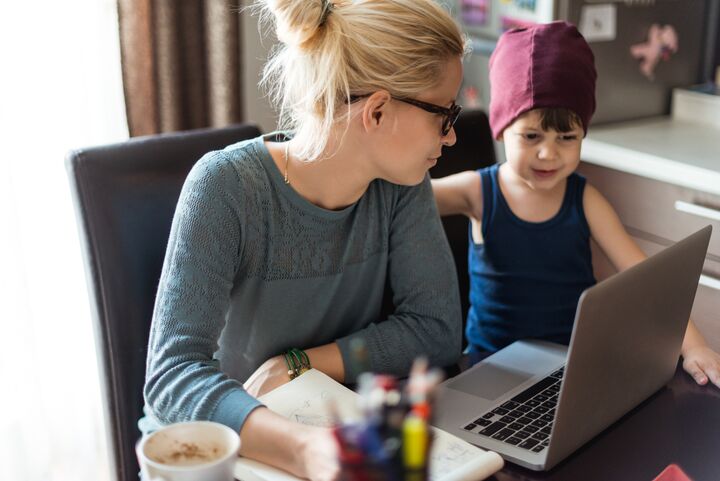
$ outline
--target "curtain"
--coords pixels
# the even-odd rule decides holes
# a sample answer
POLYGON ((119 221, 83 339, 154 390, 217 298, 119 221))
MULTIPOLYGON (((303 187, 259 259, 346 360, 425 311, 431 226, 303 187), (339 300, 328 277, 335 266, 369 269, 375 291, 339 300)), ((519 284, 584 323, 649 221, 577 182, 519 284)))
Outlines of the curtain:
POLYGON ((205 127, 218 127, 242 121, 240 32, 241 18, 237 0, 118 0, 123 82, 127 116, 130 135, 134 136, 205 127))

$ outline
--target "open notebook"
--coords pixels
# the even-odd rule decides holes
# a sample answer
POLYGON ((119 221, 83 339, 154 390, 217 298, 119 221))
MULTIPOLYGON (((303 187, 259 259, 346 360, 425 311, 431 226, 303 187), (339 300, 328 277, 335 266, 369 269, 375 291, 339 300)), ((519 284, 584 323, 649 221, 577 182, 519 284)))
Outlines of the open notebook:
MULTIPOLYGON (((352 419, 357 417, 356 409, 358 394, 319 371, 313 369, 259 398, 268 408, 299 423, 328 427, 332 424, 326 408, 328 399, 333 397, 343 419, 352 419)), ((496 453, 478 448, 451 434, 433 427, 433 441, 430 460, 430 481, 477 481, 488 477, 502 468, 504 460, 496 453)), ((234 472, 236 478, 242 481, 300 481, 298 478, 286 472, 253 460, 239 457, 234 472)))

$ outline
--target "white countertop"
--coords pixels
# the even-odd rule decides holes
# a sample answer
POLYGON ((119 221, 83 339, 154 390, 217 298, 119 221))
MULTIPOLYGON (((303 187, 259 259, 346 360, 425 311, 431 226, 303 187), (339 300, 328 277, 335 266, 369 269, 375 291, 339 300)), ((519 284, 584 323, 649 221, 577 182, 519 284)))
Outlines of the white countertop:
POLYGON ((655 118, 591 127, 582 145, 581 159, 586 162, 633 174, 714 194, 720 195, 720 129, 700 124, 664 117, 655 118))

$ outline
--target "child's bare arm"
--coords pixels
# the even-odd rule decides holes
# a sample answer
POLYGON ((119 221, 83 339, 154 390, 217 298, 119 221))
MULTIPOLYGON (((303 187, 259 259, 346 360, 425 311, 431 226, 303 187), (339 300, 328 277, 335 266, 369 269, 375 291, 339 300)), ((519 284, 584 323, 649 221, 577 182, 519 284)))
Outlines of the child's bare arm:
POLYGON ((583 200, 584 210, 590 229, 593 238, 618 271, 623 271, 644 260, 646 256, 636 243, 627 233, 614 209, 606 199, 592 185, 586 184, 583 200))
POLYGON ((481 219, 482 215, 482 197, 480 175, 474 171, 467 171, 432 180, 432 186, 438 209, 441 216, 460 214, 470 217, 481 219))
MULTIPOLYGON (((618 271, 627 269, 644 260, 646 256, 635 242, 627 233, 615 211, 608 201, 592 186, 588 184, 585 189, 583 200, 585 214, 593 237, 618 271)), ((708 347, 702 335, 691 320, 689 320, 681 351, 683 358, 683 368, 694 378, 697 383, 702 385, 707 383, 709 378, 712 383, 720 388, 720 355, 708 347)))

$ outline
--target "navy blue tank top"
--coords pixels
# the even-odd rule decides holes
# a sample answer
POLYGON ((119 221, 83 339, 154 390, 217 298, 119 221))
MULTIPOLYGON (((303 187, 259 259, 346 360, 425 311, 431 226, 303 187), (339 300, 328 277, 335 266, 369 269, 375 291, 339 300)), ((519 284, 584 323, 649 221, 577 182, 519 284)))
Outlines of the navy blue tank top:
POLYGON ((474 243, 470 229, 469 269, 470 279, 470 306, 466 328, 466 334, 471 350, 496 351, 517 340, 528 338, 539 339, 568 344, 571 333, 577 304, 582 291, 595 283, 591 262, 590 233, 583 207, 584 177, 574 173, 568 177, 563 202, 557 214, 549 220, 537 223, 524 221, 513 214, 502 193, 498 181, 498 164, 480 170, 483 201, 482 228, 483 244, 474 243))

